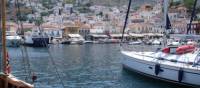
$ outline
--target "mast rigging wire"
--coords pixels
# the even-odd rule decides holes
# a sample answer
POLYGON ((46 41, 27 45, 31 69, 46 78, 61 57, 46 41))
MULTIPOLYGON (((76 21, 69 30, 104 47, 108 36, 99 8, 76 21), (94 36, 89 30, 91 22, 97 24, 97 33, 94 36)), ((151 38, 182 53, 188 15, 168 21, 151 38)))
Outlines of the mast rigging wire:
POLYGON ((124 41, 124 35, 127 24, 130 10, 132 0, 129 0, 128 9, 127 11, 125 20, 122 33, 122 37, 121 41, 120 46, 122 46, 122 44, 124 41))
MULTIPOLYGON (((23 46, 20 46, 21 52, 22 52, 22 56, 24 67, 25 74, 26 73, 29 75, 25 77, 25 80, 28 81, 28 78, 31 78, 31 73, 33 72, 33 68, 32 70, 31 67, 30 61, 28 55, 27 48, 23 46)), ((21 10, 19 5, 19 1, 17 0, 15 2, 15 6, 17 6, 17 14, 18 12, 16 19, 18 26, 18 30, 21 30, 17 32, 19 32, 19 33, 22 37, 24 40, 24 31, 23 22, 20 20, 22 19, 21 10), (20 28, 19 26, 20 24, 20 28)))
POLYGON ((195 13, 196 15, 196 10, 197 0, 195 0, 193 7, 193 11, 192 12, 190 21, 189 26, 188 28, 187 26, 187 33, 188 35, 190 31, 191 34, 191 28, 192 22, 194 19, 195 13))
MULTIPOLYGON (((65 88, 65 86, 61 76, 60 76, 57 66, 56 68, 56 64, 54 60, 50 50, 49 51, 49 47, 47 43, 44 38, 43 38, 44 40, 45 41, 41 43, 45 46, 47 47, 45 48, 47 48, 50 59, 50 60, 52 63, 58 78, 60 79, 60 82, 63 88, 65 88)), ((29 3, 32 10, 32 15, 33 13, 35 20, 36 18, 36 16, 33 11, 33 7, 30 0, 28 0, 29 3)), ((40 32, 42 32, 40 27, 41 27, 39 24, 39 28, 40 32)), ((44 37, 45 36, 41 36, 43 37, 44 37)), ((36 5, 37 5, 37 4, 36 3, 36 5)))

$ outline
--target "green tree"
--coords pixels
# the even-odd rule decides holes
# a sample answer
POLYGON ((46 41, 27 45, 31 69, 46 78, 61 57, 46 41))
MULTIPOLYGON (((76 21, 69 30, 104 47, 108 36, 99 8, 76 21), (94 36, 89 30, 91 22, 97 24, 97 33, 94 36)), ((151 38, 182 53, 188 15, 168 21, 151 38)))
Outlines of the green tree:
POLYGON ((40 12, 41 16, 48 16, 50 14, 47 12, 41 12, 41 14, 40 12))
POLYGON ((192 11, 193 5, 195 0, 183 0, 184 5, 188 10, 190 13, 192 11))
POLYGON ((177 1, 178 0, 170 0, 170 6, 177 6, 181 4, 181 0, 177 1))
POLYGON ((43 18, 41 17, 35 19, 35 23, 38 27, 39 26, 43 23, 44 23, 43 18))
POLYGON ((64 3, 71 4, 75 3, 75 0, 64 0, 64 3))

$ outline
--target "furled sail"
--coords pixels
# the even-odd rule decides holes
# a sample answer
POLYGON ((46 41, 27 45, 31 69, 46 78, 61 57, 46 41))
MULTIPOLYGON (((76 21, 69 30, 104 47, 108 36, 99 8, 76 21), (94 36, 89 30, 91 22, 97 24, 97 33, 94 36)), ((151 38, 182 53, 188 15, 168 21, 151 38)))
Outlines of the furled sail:
POLYGON ((168 15, 167 13, 166 17, 167 15, 166 20, 167 18, 166 23, 166 30, 171 29, 171 23, 168 15))

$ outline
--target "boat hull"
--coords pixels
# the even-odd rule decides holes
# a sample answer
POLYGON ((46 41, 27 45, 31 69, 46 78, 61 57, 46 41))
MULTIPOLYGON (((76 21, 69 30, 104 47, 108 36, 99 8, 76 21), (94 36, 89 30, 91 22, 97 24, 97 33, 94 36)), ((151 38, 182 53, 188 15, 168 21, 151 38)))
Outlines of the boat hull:
POLYGON ((48 45, 49 43, 49 38, 32 38, 33 42, 33 46, 36 47, 44 47, 48 45))
POLYGON ((61 44, 71 44, 71 42, 69 41, 62 41, 61 44))
POLYGON ((25 40, 24 45, 34 47, 46 47, 49 43, 49 38, 32 38, 30 43, 28 40, 28 42, 26 41, 25 40))
POLYGON ((19 36, 13 36, 9 35, 11 36, 6 36, 6 46, 9 47, 19 47, 21 43, 21 37, 19 36))
POLYGON ((16 40, 14 39, 12 40, 7 40, 6 42, 6 46, 11 47, 19 47, 21 44, 21 40, 17 40, 16 38, 16 40))
POLYGON ((124 55, 124 59, 122 63, 124 68, 129 70, 132 71, 154 78, 166 81, 180 84, 185 85, 196 87, 200 87, 200 74, 199 72, 185 71, 184 70, 188 70, 187 69, 183 69, 183 71, 182 77, 181 75, 180 77, 180 69, 179 67, 173 67, 165 65, 160 64, 158 73, 156 75, 156 71, 154 70, 158 69, 155 67, 159 64, 152 62, 146 61, 144 60, 136 59, 132 57, 124 55), (180 78, 181 77, 181 81, 180 78))

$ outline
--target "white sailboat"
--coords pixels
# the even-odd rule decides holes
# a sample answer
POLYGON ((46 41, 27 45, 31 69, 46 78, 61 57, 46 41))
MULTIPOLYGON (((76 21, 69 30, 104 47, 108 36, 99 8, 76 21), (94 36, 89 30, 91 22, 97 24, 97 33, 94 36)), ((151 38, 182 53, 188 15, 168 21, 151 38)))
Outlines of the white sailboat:
MULTIPOLYGON (((183 45, 179 46, 166 46, 168 47, 161 50, 153 52, 144 52, 146 51, 141 52, 133 51, 129 51, 121 50, 121 54, 122 53, 124 57, 123 59, 124 59, 122 63, 124 68, 128 69, 135 72, 140 73, 144 75, 149 76, 153 78, 159 79, 171 82, 180 84, 193 86, 198 87, 200 87, 200 49, 194 45, 183 45)), ((167 25, 166 19, 167 21, 167 14, 168 0, 164 0, 165 6, 165 21, 167 25)))

